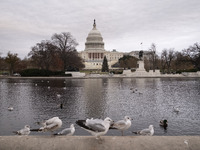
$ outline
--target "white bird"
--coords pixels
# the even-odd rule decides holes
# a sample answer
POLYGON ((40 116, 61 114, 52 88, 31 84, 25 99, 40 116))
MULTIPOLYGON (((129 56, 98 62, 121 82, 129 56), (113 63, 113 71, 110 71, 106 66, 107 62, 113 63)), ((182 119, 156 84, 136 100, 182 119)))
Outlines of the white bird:
POLYGON ((174 111, 174 112, 178 113, 179 112, 179 108, 177 107, 173 107, 174 111))
POLYGON ((52 132, 58 129, 62 126, 62 121, 63 120, 59 119, 59 117, 54 117, 50 119, 45 121, 46 122, 40 123, 44 126, 38 129, 31 129, 31 131, 40 131, 44 132, 51 131, 52 132))
POLYGON ((50 89, 50 86, 48 86, 48 89, 50 89))
POLYGON ((66 87, 63 87, 64 90, 66 90, 66 87))
POLYGON ((152 136, 154 133, 154 129, 153 125, 150 125, 149 128, 141 130, 142 131, 133 132, 133 133, 141 135, 152 136))
POLYGON ((188 146, 189 145, 188 140, 185 140, 184 138, 184 143, 188 146))
POLYGON ((12 132, 17 134, 20 135, 29 135, 31 131, 30 130, 30 126, 29 125, 25 125, 23 129, 16 131, 12 132))
POLYGON ((129 116, 125 116, 124 119, 125 120, 120 120, 114 123, 110 128, 111 129, 117 129, 121 131, 123 137, 123 131, 128 129, 129 127, 130 129, 131 124, 131 120, 132 120, 129 116))
POLYGON ((62 96, 59 94, 57 94, 57 97, 60 98, 62 96))
POLYGON ((71 123, 70 128, 63 129, 63 130, 53 135, 63 135, 72 136, 74 134, 75 130, 74 124, 72 124, 71 123))
POLYGON ((90 133, 98 139, 101 137, 99 136, 105 135, 108 131, 110 127, 114 122, 108 117, 103 120, 99 119, 95 119, 91 118, 93 119, 80 120, 76 121, 76 125, 77 124, 82 127, 82 128, 90 133))
POLYGON ((12 107, 8 107, 8 110, 11 111, 15 108, 12 107))

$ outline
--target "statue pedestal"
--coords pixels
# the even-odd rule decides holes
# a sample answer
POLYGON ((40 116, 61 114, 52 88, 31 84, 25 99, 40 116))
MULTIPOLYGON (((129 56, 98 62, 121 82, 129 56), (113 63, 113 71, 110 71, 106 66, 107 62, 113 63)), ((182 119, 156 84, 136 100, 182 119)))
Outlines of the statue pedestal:
POLYGON ((141 72, 145 71, 146 72, 145 68, 144 67, 144 61, 141 60, 137 62, 138 66, 137 70, 136 68, 136 72, 139 71, 143 71, 141 72))
POLYGON ((149 73, 145 70, 144 65, 144 61, 140 60, 136 63, 138 64, 138 68, 136 70, 133 74, 135 76, 145 76, 149 73))
POLYGON ((160 74, 160 70, 155 70, 155 72, 152 71, 154 70, 149 70, 151 71, 147 72, 144 67, 144 61, 140 60, 137 62, 138 66, 138 67, 135 72, 131 72, 131 70, 124 70, 123 73, 125 76, 130 77, 158 77, 162 74, 160 74))

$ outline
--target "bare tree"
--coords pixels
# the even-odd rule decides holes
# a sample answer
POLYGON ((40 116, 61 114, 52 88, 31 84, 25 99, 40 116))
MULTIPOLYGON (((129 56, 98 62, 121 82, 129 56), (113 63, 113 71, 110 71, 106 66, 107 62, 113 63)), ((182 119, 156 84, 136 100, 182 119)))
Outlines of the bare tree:
POLYGON ((1 57, 0 58, 0 70, 3 71, 7 69, 8 67, 7 63, 5 62, 5 58, 1 57))
POLYGON ((189 48, 183 50, 183 54, 189 58, 189 60, 195 67, 196 68, 199 70, 200 70, 200 44, 198 43, 194 43, 194 45, 189 47, 189 48))
POLYGON ((57 48, 57 50, 61 59, 63 62, 63 70, 67 69, 69 65, 68 62, 69 62, 68 60, 71 56, 72 52, 76 50, 76 47, 78 44, 76 41, 69 32, 63 32, 60 34, 55 33, 52 37, 52 41, 53 43, 57 48))
POLYGON ((83 62, 82 58, 78 56, 78 52, 74 50, 75 51, 72 51, 68 52, 70 57, 68 57, 67 62, 67 68, 65 68, 69 71, 78 71, 86 66, 83 64, 83 62))
POLYGON ((170 73, 170 69, 172 61, 173 60, 175 56, 175 52, 173 48, 168 49, 170 50, 166 49, 165 48, 162 52, 161 56, 162 62, 162 67, 164 68, 162 68, 164 71, 167 66, 167 72, 170 73))
POLYGON ((56 52, 56 50, 57 46, 56 48, 50 41, 42 41, 41 43, 37 43, 34 47, 33 46, 31 51, 28 55, 29 57, 30 55, 33 61, 39 68, 49 70, 50 66, 52 65, 54 60, 54 56, 56 52))
POLYGON ((5 62, 9 65, 9 69, 10 75, 13 75, 14 70, 17 63, 19 62, 20 58, 19 59, 17 55, 19 54, 11 54, 9 51, 6 58, 5 57, 5 62))
POLYGON ((194 69, 194 65, 190 62, 189 57, 184 55, 182 52, 175 52, 174 56, 175 56, 172 63, 172 69, 179 73, 185 70, 190 70, 194 69))
POLYGON ((155 70, 157 63, 156 65, 157 61, 156 48, 155 42, 154 44, 153 42, 150 49, 149 50, 151 51, 150 55, 151 53, 150 57, 151 55, 150 60, 152 63, 153 72, 155 72, 155 70))
POLYGON ((119 66, 125 69, 126 68, 130 69, 131 68, 136 68, 137 67, 137 63, 138 59, 135 57, 128 55, 124 55, 123 57, 119 59, 119 66))

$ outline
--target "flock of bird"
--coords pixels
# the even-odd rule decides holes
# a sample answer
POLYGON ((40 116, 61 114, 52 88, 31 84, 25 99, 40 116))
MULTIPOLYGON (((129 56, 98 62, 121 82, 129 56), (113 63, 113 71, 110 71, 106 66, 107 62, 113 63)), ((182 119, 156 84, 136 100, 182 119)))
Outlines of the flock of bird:
MULTIPOLYGON (((92 135, 96 137, 96 139, 100 139, 100 136, 102 136, 106 134, 110 129, 116 129, 120 131, 121 131, 122 136, 124 135, 124 131, 128 130, 131 126, 131 120, 132 120, 129 116, 125 116, 123 120, 121 120, 114 122, 111 118, 107 117, 104 120, 100 119, 92 119, 94 118, 83 120, 77 120, 76 123, 78 125, 83 129, 90 133, 92 135)), ((54 117, 40 123, 38 123, 42 126, 38 129, 31 129, 29 125, 25 125, 25 126, 23 129, 13 132, 19 135, 29 135, 32 131, 41 132, 51 132, 53 136, 54 135, 66 135, 70 136, 74 135, 75 129, 74 124, 71 124, 69 128, 64 129, 61 131, 57 133, 54 133, 54 132, 62 127, 62 120, 58 117, 54 117)), ((152 136, 154 133, 154 129, 153 125, 149 125, 149 128, 134 132, 131 132, 140 135, 145 135, 152 136)), ((160 125, 163 126, 167 125, 167 120, 164 120, 160 122, 160 125)))

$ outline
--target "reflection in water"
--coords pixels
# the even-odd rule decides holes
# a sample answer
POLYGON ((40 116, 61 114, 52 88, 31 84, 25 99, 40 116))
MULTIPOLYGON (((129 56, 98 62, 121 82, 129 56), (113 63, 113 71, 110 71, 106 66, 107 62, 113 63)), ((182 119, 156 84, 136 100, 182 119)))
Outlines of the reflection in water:
POLYGON ((104 110, 106 109, 106 105, 104 97, 104 93, 103 89, 104 84, 104 80, 100 79, 91 79, 87 80, 84 80, 83 86, 84 86, 83 94, 82 97, 83 97, 82 101, 84 101, 85 105, 84 109, 85 111, 86 117, 93 118, 99 118, 100 116, 104 118, 102 118, 103 120, 106 116, 104 114, 104 110))
MULTIPOLYGON (((127 115, 133 119, 131 128, 124 135, 133 135, 130 131, 136 131, 145 128, 151 124, 154 124, 155 135, 200 135, 200 123, 199 119, 200 113, 200 80, 192 78, 190 79, 172 78, 174 79, 166 78, 113 78, 91 79, 72 79, 53 79, 49 80, 43 79, 0 79, 0 135, 12 135, 12 132, 22 128, 25 124, 29 124, 33 128, 37 128, 38 126, 35 122, 51 118, 52 117, 57 116, 63 120, 63 129, 67 127, 72 123, 79 119, 94 118, 102 118, 109 117, 115 120, 123 119, 127 115), (159 123, 161 119, 167 119, 169 126, 165 129, 160 127, 159 123), (179 114, 173 111, 174 107, 179 107, 179 114), (13 107, 14 111, 7 111, 9 106, 13 107), (63 109, 59 108, 61 103, 63 104, 63 109)), ((75 134, 78 135, 89 135, 78 127, 74 126, 77 128, 75 134)), ((120 135, 120 133, 112 130, 108 132, 108 135, 120 135)), ((42 134, 40 133, 30 133, 33 134, 42 134)))

